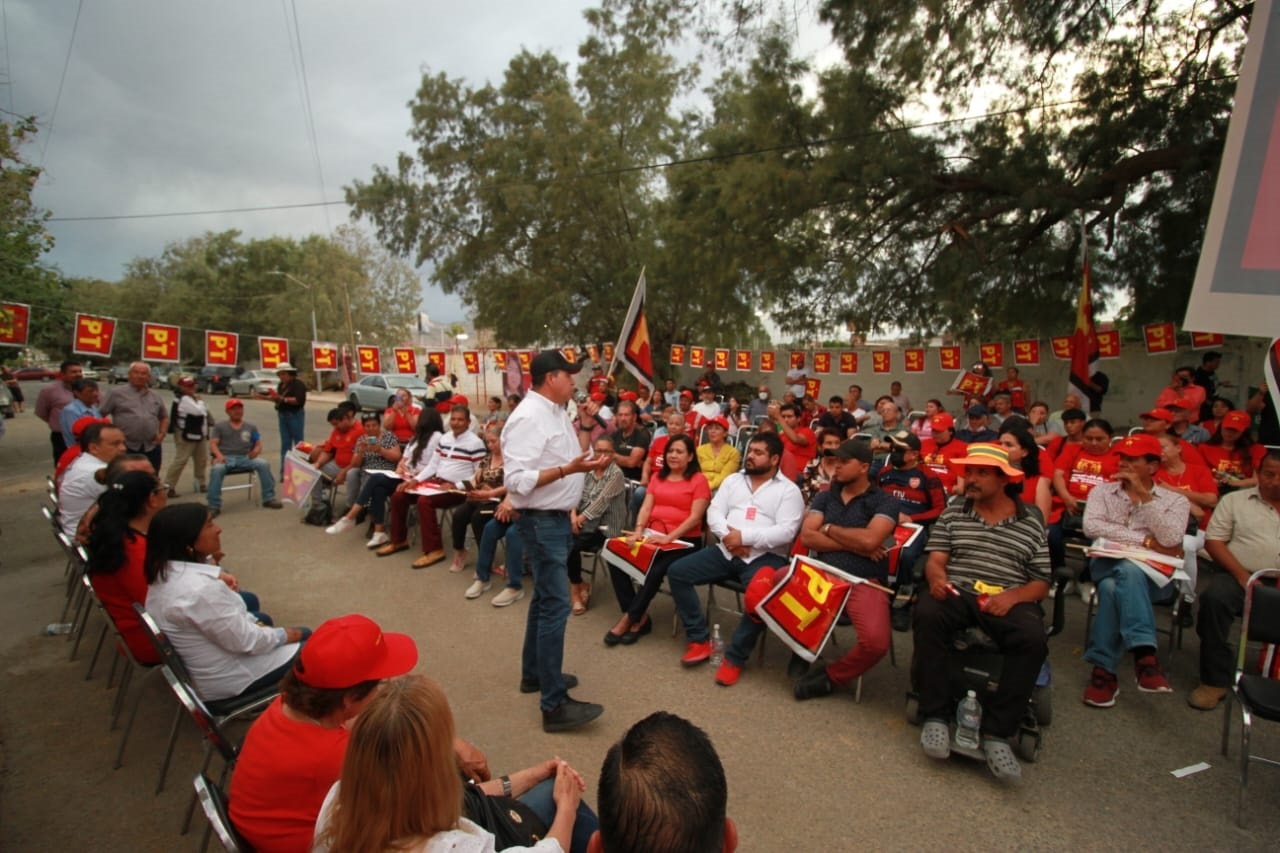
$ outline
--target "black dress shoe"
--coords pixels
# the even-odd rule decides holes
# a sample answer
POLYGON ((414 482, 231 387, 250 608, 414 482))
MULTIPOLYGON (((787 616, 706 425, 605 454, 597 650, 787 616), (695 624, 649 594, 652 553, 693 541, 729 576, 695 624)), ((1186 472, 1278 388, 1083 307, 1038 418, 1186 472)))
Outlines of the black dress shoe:
POLYGON ((834 690, 834 686, 827 676, 825 667, 820 667, 805 675, 795 684, 793 690, 796 699, 801 701, 831 695, 834 690))
POLYGON ((638 642, 639 638, 652 632, 652 620, 646 616, 644 622, 636 630, 629 630, 620 637, 619 642, 625 645, 632 645, 638 642))
POLYGON ((788 663, 787 670, 787 674, 788 678, 794 680, 802 677, 809 671, 809 662, 798 654, 793 653, 788 663))
POLYGON ((606 632, 604 639, 604 644, 611 647, 627 643, 626 637, 630 632, 625 632, 622 634, 615 634, 611 630, 606 632))
POLYGON ((551 733, 566 731, 586 724, 600 717, 604 710, 602 705, 579 701, 566 697, 565 701, 552 711, 542 711, 544 732, 551 733))
MULTIPOLYGON (((520 692, 526 694, 533 693, 537 693, 541 691, 541 687, 538 679, 522 679, 520 683, 520 692)), ((578 686, 578 679, 574 674, 563 673, 562 678, 566 690, 572 689, 578 686)))

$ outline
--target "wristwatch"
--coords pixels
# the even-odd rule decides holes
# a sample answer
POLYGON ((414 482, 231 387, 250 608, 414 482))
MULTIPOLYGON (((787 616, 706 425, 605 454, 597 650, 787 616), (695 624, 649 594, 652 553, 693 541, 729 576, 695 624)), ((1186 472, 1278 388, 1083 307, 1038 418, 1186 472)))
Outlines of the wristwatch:
POLYGON ((822 534, 829 536, 829 530, 832 524, 829 523, 825 523, 821 529, 822 534))
POLYGON ((501 775, 500 780, 502 787, 503 796, 510 797, 512 796, 512 787, 510 779, 508 775, 501 775))

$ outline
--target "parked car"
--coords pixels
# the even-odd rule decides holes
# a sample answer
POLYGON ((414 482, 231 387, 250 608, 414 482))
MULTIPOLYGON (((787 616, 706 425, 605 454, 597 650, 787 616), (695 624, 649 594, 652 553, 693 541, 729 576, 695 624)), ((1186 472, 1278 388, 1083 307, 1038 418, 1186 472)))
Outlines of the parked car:
POLYGON ((415 399, 420 401, 428 390, 428 386, 422 378, 409 374, 392 374, 380 373, 364 375, 359 381, 348 388, 348 399, 362 410, 382 411, 387 408, 390 397, 400 388, 408 389, 415 399))
POLYGON ((227 384, 228 393, 230 397, 249 396, 255 393, 266 395, 280 384, 276 371, 265 369, 260 369, 245 372, 235 378, 231 379, 227 384))
POLYGON ((122 384, 128 381, 129 364, 116 364, 111 367, 108 372, 108 381, 112 384, 122 384))
POLYGON ((59 373, 58 369, 46 366, 32 365, 17 368, 13 372, 16 378, 20 381, 50 381, 58 377, 59 373))
POLYGON ((15 417, 16 411, 12 393, 6 385, 0 383, 0 415, 7 419, 15 417))
POLYGON ((202 393, 208 394, 219 393, 228 393, 230 381, 242 374, 242 369, 235 366, 204 366, 195 377, 197 389, 202 393))

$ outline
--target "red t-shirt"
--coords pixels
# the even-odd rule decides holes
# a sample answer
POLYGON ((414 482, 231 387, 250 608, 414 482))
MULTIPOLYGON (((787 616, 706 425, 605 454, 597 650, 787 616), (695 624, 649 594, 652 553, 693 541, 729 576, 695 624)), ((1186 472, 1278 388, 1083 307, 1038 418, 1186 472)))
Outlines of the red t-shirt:
POLYGON ((1238 449, 1229 451, 1221 445, 1201 444, 1197 449, 1207 466, 1207 470, 1213 473, 1227 473, 1239 478, 1250 478, 1259 466, 1267 448, 1261 444, 1252 445, 1247 454, 1238 449))
POLYGON ((1056 467, 1064 473, 1069 494, 1078 500, 1085 500, 1089 492, 1093 487, 1112 480, 1118 469, 1118 458, 1110 452, 1097 456, 1084 452, 1084 444, 1072 444, 1066 446, 1057 460, 1056 467))
MULTIPOLYGON (((1163 466, 1158 470, 1154 477, 1155 481, 1179 493, 1195 492, 1217 494, 1218 486, 1210 469, 1204 466, 1185 465, 1182 474, 1175 479, 1163 466)), ((1198 525, 1201 530, 1206 529, 1212 511, 1206 508, 1204 516, 1199 520, 1198 525)))
POLYGON ((311 850, 316 820, 328 790, 340 777, 349 734, 345 728, 330 729, 288 718, 282 710, 282 699, 278 696, 247 732, 232 778, 229 796, 231 822, 258 853, 297 853, 311 850))
POLYGON ((650 485, 656 480, 657 474, 665 467, 665 462, 664 458, 666 445, 668 444, 671 435, 664 435, 654 438, 649 447, 647 456, 652 469, 650 473, 650 485))
POLYGON ((1012 408, 1020 412, 1025 412, 1027 407, 1026 392, 1027 384, 1024 380, 1002 380, 997 386, 997 390, 1006 392, 1010 394, 1012 408))
POLYGON ((784 445, 784 457, 789 454, 792 458, 795 469, 795 474, 790 475, 789 479, 794 479, 817 454, 818 450, 818 445, 815 433, 808 426, 796 426, 794 430, 796 434, 807 439, 807 444, 798 444, 794 442, 780 429, 778 434, 784 445))
MULTIPOLYGON (((393 407, 389 407, 384 411, 384 415, 391 414, 394 419, 389 431, 393 433, 401 444, 406 444, 413 439, 414 429, 409 420, 409 414, 421 414, 421 407, 415 405, 407 412, 401 412, 393 407)), ((359 431, 363 433, 363 427, 359 425, 354 425, 359 431)))
MULTIPOLYGON (((683 480, 675 481, 654 476, 648 484, 646 496, 653 495, 653 504, 646 527, 663 533, 673 531, 689 517, 694 500, 702 499, 709 501, 711 496, 709 485, 704 475, 699 472, 683 480)), ((696 525, 684 533, 682 538, 698 538, 702 532, 702 518, 696 525)))
POLYGON ((154 664, 159 663, 159 658, 132 606, 136 602, 145 604, 148 587, 144 573, 144 567, 147 539, 144 535, 131 531, 126 534, 124 546, 124 562, 116 572, 108 574, 91 574, 90 579, 95 592, 137 661, 141 663, 154 664))
POLYGON ((351 462, 355 445, 364 434, 363 425, 355 423, 345 433, 334 428, 322 448, 326 452, 332 454, 335 464, 342 468, 349 466, 351 462))
POLYGON ((958 476, 955 470, 950 467, 947 461, 965 456, 967 452, 967 443, 954 438, 946 444, 939 446, 936 439, 930 438, 922 441, 920 464, 941 480, 945 490, 949 494, 956 484, 958 476))

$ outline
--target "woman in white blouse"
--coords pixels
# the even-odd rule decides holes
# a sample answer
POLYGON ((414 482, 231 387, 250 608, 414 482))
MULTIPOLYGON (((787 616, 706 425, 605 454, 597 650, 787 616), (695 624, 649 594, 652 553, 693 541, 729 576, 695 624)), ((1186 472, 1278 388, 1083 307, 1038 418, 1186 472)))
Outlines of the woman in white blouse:
POLYGON ((290 667, 302 641, 310 635, 310 629, 273 627, 266 614, 250 612, 236 588, 235 579, 225 580, 215 560, 221 557, 220 530, 204 504, 182 504, 166 507, 155 515, 148 530, 144 575, 149 585, 145 607, 175 648, 189 672, 197 692, 215 714, 242 698, 272 689, 290 667))

